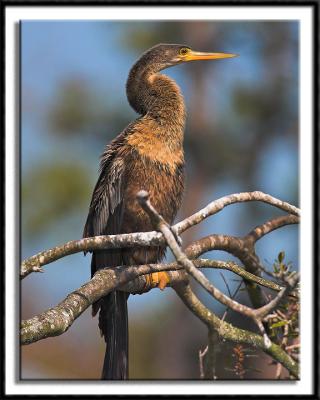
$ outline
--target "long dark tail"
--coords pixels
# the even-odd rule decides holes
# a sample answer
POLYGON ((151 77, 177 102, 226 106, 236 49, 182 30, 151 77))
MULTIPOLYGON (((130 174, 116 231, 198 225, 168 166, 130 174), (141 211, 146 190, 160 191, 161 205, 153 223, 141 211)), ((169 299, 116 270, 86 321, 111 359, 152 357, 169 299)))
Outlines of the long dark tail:
POLYGON ((101 379, 106 380, 123 380, 128 379, 128 319, 127 302, 128 294, 120 291, 116 291, 109 294, 103 298, 100 304, 99 326, 106 342, 106 350, 103 367, 101 379))

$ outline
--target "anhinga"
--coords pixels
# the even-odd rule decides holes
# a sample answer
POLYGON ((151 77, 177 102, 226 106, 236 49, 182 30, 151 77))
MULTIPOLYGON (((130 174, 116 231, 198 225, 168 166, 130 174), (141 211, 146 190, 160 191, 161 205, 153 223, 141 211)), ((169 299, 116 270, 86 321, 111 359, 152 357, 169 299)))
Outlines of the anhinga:
MULTIPOLYGON (((185 119, 185 107, 183 98, 177 85, 173 80, 159 72, 164 69, 185 62, 196 60, 209 60, 233 57, 233 54, 196 52, 186 46, 174 44, 158 44, 145 52, 134 65, 130 71, 126 87, 128 100, 133 109, 142 116, 131 123, 107 146, 101 158, 99 179, 94 189, 83 236, 88 237, 99 235, 127 233, 154 230, 148 217, 136 201, 136 193, 142 189, 149 192, 151 202, 167 222, 172 222, 180 206, 184 187, 184 161, 183 142, 185 119)), ((106 351, 101 379, 128 379, 128 338, 127 293, 118 291, 109 294, 93 305, 93 316, 99 311, 99 327, 106 342, 106 351)), ((159 262, 165 253, 165 247, 147 247, 97 251, 92 252, 91 274, 102 268, 123 265, 133 265, 159 262)), ((156 278, 160 288, 164 288, 168 280, 168 275, 164 272, 156 278)), ((151 273, 150 279, 156 279, 151 273)))

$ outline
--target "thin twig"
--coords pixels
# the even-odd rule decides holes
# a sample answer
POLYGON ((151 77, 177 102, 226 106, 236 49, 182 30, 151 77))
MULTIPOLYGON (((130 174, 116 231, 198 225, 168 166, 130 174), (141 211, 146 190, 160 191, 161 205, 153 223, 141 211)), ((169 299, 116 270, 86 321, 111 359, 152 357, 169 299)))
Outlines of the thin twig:
POLYGON ((205 349, 203 351, 199 350, 199 363, 200 375, 200 379, 204 379, 204 356, 207 354, 208 350, 208 344, 205 349))
MULTIPOLYGON (((233 300, 237 294, 241 287, 243 282, 241 281, 238 285, 236 289, 232 295, 228 284, 223 274, 220 272, 221 275, 227 288, 229 295, 229 297, 233 300)), ((224 321, 226 317, 229 310, 229 308, 227 307, 221 319, 224 321)))
POLYGON ((300 348, 300 343, 295 344, 291 345, 285 347, 286 350, 291 350, 295 349, 300 348))
POLYGON ((264 317, 272 311, 289 292, 293 290, 298 283, 300 278, 300 274, 299 273, 295 273, 293 277, 291 277, 287 286, 281 289, 281 290, 274 299, 272 299, 269 303, 262 307, 256 310, 256 317, 258 318, 262 318, 264 317))

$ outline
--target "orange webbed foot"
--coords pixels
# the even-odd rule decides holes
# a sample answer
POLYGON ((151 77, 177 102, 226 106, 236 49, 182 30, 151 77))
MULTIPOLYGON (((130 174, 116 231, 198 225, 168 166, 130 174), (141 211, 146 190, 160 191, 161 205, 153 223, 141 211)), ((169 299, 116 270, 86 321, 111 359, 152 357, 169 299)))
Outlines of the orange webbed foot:
POLYGON ((168 273, 167 273, 163 271, 158 273, 159 277, 159 282, 158 286, 160 290, 164 290, 167 285, 170 281, 168 273))
POLYGON ((157 287, 161 290, 165 290, 164 289, 170 281, 168 273, 167 273, 163 271, 161 272, 157 272, 149 274, 146 277, 146 283, 152 287, 157 287))

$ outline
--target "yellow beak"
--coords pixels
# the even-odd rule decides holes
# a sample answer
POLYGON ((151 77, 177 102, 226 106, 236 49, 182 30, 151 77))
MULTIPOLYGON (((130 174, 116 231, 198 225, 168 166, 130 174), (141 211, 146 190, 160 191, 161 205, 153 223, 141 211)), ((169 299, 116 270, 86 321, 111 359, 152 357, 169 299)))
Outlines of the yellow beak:
POLYGON ((238 54, 226 53, 216 53, 198 52, 190 50, 187 54, 183 57, 184 61, 203 60, 221 59, 226 58, 230 58, 238 56, 236 55, 238 54))

